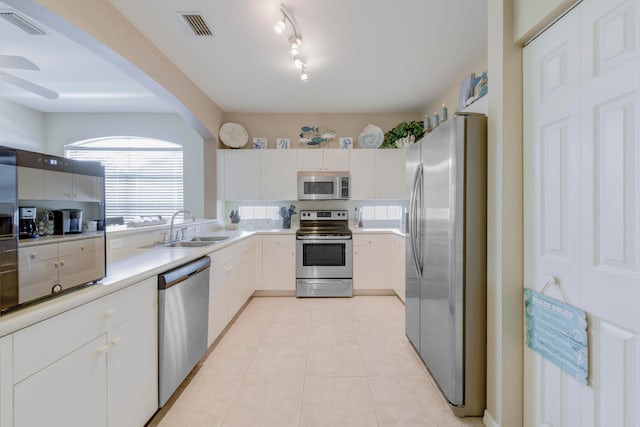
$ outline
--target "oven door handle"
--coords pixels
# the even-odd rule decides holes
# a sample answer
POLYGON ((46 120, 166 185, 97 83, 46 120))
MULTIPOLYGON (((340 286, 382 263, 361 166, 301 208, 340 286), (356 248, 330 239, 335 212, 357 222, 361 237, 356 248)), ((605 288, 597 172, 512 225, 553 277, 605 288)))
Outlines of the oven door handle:
POLYGON ((296 239, 299 240, 307 240, 305 241, 312 240, 352 240, 352 236, 317 236, 310 235, 306 236, 297 236, 296 239))

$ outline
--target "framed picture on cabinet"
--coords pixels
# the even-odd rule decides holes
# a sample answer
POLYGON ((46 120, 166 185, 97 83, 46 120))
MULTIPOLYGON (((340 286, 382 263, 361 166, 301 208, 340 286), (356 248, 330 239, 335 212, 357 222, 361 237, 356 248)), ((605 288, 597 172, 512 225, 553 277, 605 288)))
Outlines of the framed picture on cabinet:
POLYGON ((253 149, 266 149, 268 144, 268 139, 266 138, 253 138, 253 149))
POLYGON ((353 138, 351 137, 341 137, 339 140, 339 147, 342 149, 349 149, 353 148, 353 138))
POLYGON ((289 149, 290 147, 290 139, 288 138, 276 138, 276 148, 279 149, 289 149))

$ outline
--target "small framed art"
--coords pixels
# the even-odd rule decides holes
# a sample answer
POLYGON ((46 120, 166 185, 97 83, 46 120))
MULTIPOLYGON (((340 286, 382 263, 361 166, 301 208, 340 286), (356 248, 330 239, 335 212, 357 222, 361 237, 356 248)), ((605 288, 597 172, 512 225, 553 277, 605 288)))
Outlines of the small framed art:
POLYGON ((351 137, 341 137, 339 140, 339 147, 342 149, 349 149, 353 148, 353 138, 351 137))
POLYGON ((253 149, 266 149, 268 144, 268 139, 266 138, 261 138, 255 137, 257 138, 253 138, 253 149))
POLYGON ((290 139, 288 138, 276 138, 276 148, 279 149, 289 149, 290 147, 290 139))

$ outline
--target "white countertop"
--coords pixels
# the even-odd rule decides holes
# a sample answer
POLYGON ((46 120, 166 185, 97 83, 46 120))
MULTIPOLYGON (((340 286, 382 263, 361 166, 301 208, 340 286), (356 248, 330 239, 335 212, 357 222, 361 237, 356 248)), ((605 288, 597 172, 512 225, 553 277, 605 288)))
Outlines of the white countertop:
MULTIPOLYGON (((145 248, 127 249, 111 252, 107 270, 107 276, 96 284, 83 287, 24 308, 0 316, 0 337, 4 336, 56 315, 107 295, 190 261, 215 252, 235 243, 255 235, 281 234, 292 235, 297 231, 293 229, 237 230, 221 230, 210 234, 217 235, 229 235, 231 239, 204 247, 176 248, 145 248)), ((363 228, 353 229, 354 233, 393 233, 404 235, 397 229, 376 229, 363 228)))
POLYGON ((394 234, 403 237, 407 234, 399 228, 386 228, 364 227, 352 227, 351 230, 353 234, 394 234))

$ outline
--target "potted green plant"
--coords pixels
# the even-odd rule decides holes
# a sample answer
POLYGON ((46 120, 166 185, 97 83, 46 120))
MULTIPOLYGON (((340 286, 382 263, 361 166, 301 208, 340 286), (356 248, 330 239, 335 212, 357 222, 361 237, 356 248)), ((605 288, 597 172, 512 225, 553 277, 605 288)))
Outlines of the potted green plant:
POLYGON ((405 121, 400 123, 386 133, 383 141, 382 148, 396 148, 405 147, 418 140, 424 136, 425 131, 422 121, 411 121, 409 122, 405 121))

